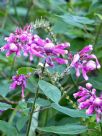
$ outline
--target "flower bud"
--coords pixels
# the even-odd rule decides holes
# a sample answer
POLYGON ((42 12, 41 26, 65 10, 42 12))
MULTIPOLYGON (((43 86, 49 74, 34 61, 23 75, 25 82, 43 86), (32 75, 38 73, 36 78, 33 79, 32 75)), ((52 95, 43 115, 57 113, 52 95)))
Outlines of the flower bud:
POLYGON ((92 84, 90 83, 86 83, 86 88, 90 90, 92 88, 92 84))

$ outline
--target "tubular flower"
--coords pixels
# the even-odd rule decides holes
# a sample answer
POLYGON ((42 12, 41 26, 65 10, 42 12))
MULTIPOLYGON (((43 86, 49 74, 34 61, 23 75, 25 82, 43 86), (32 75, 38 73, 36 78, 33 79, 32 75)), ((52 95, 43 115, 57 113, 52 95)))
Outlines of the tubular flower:
POLYGON ((14 90, 15 89, 19 86, 21 86, 22 90, 22 92, 21 97, 24 98, 24 90, 26 87, 26 79, 25 75, 16 75, 12 77, 13 82, 11 83, 10 88, 10 89, 14 90))
POLYGON ((59 57, 60 55, 64 55, 68 53, 69 52, 65 49, 70 47, 70 44, 68 43, 63 43, 55 45, 52 41, 47 38, 45 39, 40 38, 38 35, 31 33, 32 27, 31 25, 28 25, 23 28, 24 29, 18 28, 17 28, 15 32, 10 34, 10 36, 5 38, 5 39, 7 43, 2 47, 1 46, 1 51, 7 51, 6 56, 10 56, 12 54, 16 54, 17 56, 21 56, 22 53, 25 56, 30 56, 30 61, 32 61, 34 56, 41 58, 43 58, 45 61, 49 66, 53 66, 54 65, 53 62, 57 62, 59 64, 67 64, 68 60, 59 57))
POLYGON ((87 73, 96 69, 99 69, 101 67, 96 56, 93 54, 91 54, 91 52, 93 49, 92 45, 91 45, 84 47, 84 48, 72 57, 72 54, 70 58, 72 59, 70 60, 72 61, 70 66, 74 68, 75 68, 76 72, 76 76, 79 77, 80 76, 80 72, 82 72, 82 74, 85 80, 89 80, 88 79, 87 73))
POLYGON ((55 45, 51 42, 53 41, 50 41, 47 37, 46 42, 44 46, 44 50, 45 60, 48 65, 53 66, 54 65, 53 62, 54 61, 58 63, 59 64, 67 64, 68 62, 68 60, 58 57, 61 55, 64 55, 68 53, 68 51, 64 49, 71 47, 70 46, 70 44, 68 43, 63 43, 55 45))
POLYGON ((99 122, 101 121, 102 117, 102 96, 98 97, 97 95, 96 97, 96 89, 92 88, 92 84, 88 83, 86 84, 86 88, 80 86, 79 89, 79 91, 78 92, 73 94, 74 98, 78 98, 77 102, 79 103, 79 109, 83 110, 81 109, 86 109, 86 113, 87 115, 91 115, 95 113, 96 113, 96 121, 99 122))
POLYGON ((24 56, 26 56, 30 55, 30 60, 34 59, 33 58, 33 56, 42 57, 42 55, 40 53, 41 48, 40 46, 45 43, 43 41, 39 36, 35 35, 33 35, 30 30, 32 27, 28 25, 29 26, 24 27, 23 29, 19 28, 17 28, 15 32, 10 34, 10 36, 5 38, 6 42, 7 40, 7 44, 5 44, 2 48, 1 46, 1 51, 7 51, 6 56, 9 56, 14 53, 18 56, 22 55, 21 54, 22 52, 24 56))
POLYGON ((29 31, 30 27, 29 25, 27 29, 27 27, 23 29, 19 28, 16 29, 15 32, 10 34, 10 36, 5 38, 5 39, 7 43, 2 47, 1 46, 1 51, 5 51, 6 50, 7 51, 6 56, 9 56, 14 53, 18 56, 22 55, 21 54, 22 49, 23 50, 24 45, 28 43, 29 39, 30 37, 31 39, 31 35, 29 31))

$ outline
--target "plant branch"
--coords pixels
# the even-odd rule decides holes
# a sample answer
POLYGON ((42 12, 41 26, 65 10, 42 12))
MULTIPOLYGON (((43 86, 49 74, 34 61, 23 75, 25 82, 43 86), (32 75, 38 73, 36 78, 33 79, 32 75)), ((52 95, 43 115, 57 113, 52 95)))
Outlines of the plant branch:
POLYGON ((31 125, 32 117, 34 112, 36 99, 37 99, 39 87, 38 87, 36 91, 34 100, 31 110, 30 117, 27 128, 26 136, 29 136, 30 127, 31 125))
POLYGON ((67 94, 74 86, 73 84, 65 93, 64 92, 59 102, 60 105, 63 99, 64 98, 65 98, 67 94))
POLYGON ((34 113, 45 110, 50 108, 52 106, 50 105, 48 106, 47 106, 38 110, 36 110, 32 113, 34 113))
POLYGON ((48 32, 54 43, 57 44, 56 37, 52 30, 50 26, 49 25, 46 29, 48 32))
POLYGON ((76 81, 75 83, 71 74, 70 73, 70 77, 73 83, 75 88, 77 89, 77 86, 76 81))
POLYGON ((24 21, 27 21, 29 16, 30 11, 33 5, 33 4, 32 0, 29 2, 29 3, 26 15, 24 21))
MULTIPOLYGON (((31 126, 32 118, 34 112, 36 100, 38 95, 39 87, 40 86, 38 86, 36 91, 33 103, 31 110, 30 117, 27 128, 26 136, 29 136, 30 126, 31 126)), ((45 69, 46 62, 45 60, 44 65, 42 69, 42 75, 45 69)))
POLYGON ((94 44, 94 53, 95 51, 97 42, 102 28, 102 22, 101 22, 98 28, 95 39, 93 46, 94 44))
POLYGON ((42 74, 43 74, 45 69, 46 63, 46 61, 45 61, 43 66, 42 69, 42 74))
POLYGON ((2 96, 1 94, 0 97, 3 99, 0 99, 0 102, 4 102, 10 104, 18 104, 18 102, 12 101, 11 101, 7 98, 2 96))
POLYGON ((102 126, 100 122, 100 132, 102 135, 102 126))

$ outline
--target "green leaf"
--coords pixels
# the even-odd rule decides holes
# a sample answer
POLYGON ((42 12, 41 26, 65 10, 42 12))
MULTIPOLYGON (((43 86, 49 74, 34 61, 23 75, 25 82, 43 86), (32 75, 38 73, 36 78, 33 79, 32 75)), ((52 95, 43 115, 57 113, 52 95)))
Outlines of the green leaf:
POLYGON ((40 88, 46 96, 56 103, 58 103, 61 97, 61 93, 59 89, 55 86, 43 80, 40 80, 38 83, 40 88))
POLYGON ((12 125, 7 122, 0 120, 0 130, 7 136, 18 136, 16 128, 12 126, 12 125))
POLYGON ((86 118, 87 117, 84 111, 72 109, 64 107, 54 103, 53 104, 52 102, 51 107, 59 111, 60 112, 65 114, 71 117, 75 117, 74 118, 78 117, 82 117, 86 118))
POLYGON ((28 117, 27 116, 23 116, 21 117, 17 120, 17 121, 16 125, 18 130, 19 130, 20 132, 21 128, 22 130, 25 125, 28 119, 28 117))
POLYGON ((0 56, 0 62, 4 63, 8 63, 8 61, 9 63, 8 58, 4 57, 1 53, 0 56))
MULTIPOLYGON (((3 36, 0 36, 0 47, 4 45, 5 45, 6 42, 5 41, 3 36)), ((2 31, 1 27, 0 29, 0 33, 2 31)), ((0 56, 2 56, 1 53, 0 56)), ((6 59, 6 58, 5 57, 5 59, 6 59)))
POLYGON ((38 127, 38 130, 46 132, 50 132, 58 134, 79 134, 84 132, 88 129, 86 128, 88 127, 80 125, 76 125, 68 124, 69 125, 57 126, 43 127, 42 128, 38 127))
POLYGON ((37 89, 37 87, 38 87, 36 78, 32 77, 30 77, 29 79, 28 77, 27 84, 27 88, 26 86, 27 91, 31 91, 29 92, 35 93, 37 89))
POLYGON ((95 15, 99 17, 100 20, 102 20, 102 15, 101 14, 95 13, 95 15))
MULTIPOLYGON (((38 98, 36 101, 36 104, 43 107, 48 106, 52 103, 48 100, 42 98, 38 98)), ((28 98, 28 103, 32 103, 33 105, 34 98, 30 98, 29 100, 28 98)))
POLYGON ((43 106, 48 106, 52 103, 50 101, 42 98, 38 98, 36 101, 36 103, 40 106, 45 107, 43 106))
POLYGON ((53 73, 57 73, 56 72, 60 74, 65 70, 66 66, 64 65, 56 65, 56 67, 52 68, 50 67, 48 68, 50 73, 55 74, 53 73))
POLYGON ((26 101, 19 101, 18 106, 18 110, 21 110, 24 115, 28 115, 29 111, 29 107, 28 109, 26 101))
POLYGON ((65 14, 61 16, 57 16, 59 17, 65 22, 70 25, 75 26, 73 27, 84 28, 84 25, 93 24, 94 22, 94 20, 88 19, 90 18, 80 16, 76 16, 71 14, 65 14))
POLYGON ((21 75, 19 74, 25 74, 26 76, 26 74, 34 72, 35 69, 31 67, 22 67, 18 69, 17 74, 21 75))
POLYGON ((2 95, 4 97, 10 92, 9 87, 10 85, 7 80, 3 80, 0 84, 0 95, 2 95))
MULTIPOLYGON (((17 14, 20 16, 25 16, 27 12, 27 9, 22 7, 16 7, 17 14)), ((8 14, 14 15, 15 13, 15 8, 11 7, 8 12, 10 13, 8 14)))
POLYGON ((12 106, 8 104, 0 102, 0 110, 6 110, 12 108, 12 106))
POLYGON ((102 90, 102 81, 101 72, 100 75, 97 77, 93 77, 89 78, 89 82, 92 83, 93 87, 97 89, 102 90))

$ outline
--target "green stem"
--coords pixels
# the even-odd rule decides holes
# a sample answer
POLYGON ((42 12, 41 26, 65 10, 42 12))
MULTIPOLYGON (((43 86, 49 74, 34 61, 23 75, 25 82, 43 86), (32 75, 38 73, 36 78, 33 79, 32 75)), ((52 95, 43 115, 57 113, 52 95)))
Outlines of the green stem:
POLYGON ((99 26, 97 31, 95 40, 93 46, 94 44, 94 53, 95 51, 97 42, 102 28, 102 21, 99 26))
POLYGON ((59 104, 61 104, 64 97, 65 98, 67 94, 70 90, 72 90, 73 87, 75 87, 73 85, 66 91, 67 92, 63 94, 59 102, 59 104))
POLYGON ((12 0, 12 4, 14 8, 15 15, 17 18, 19 22, 20 22, 20 21, 17 11, 16 7, 15 0, 12 0))
POLYGON ((34 3, 33 4, 32 0, 30 0, 28 4, 28 7, 26 15, 24 21, 27 22, 28 20, 29 14, 32 7, 34 3))
POLYGON ((48 106, 43 108, 42 108, 38 110, 35 110, 34 113, 46 110, 47 109, 51 108, 51 105, 48 106))
POLYGON ((76 89, 78 89, 77 86, 76 81, 75 83, 71 74, 70 73, 70 77, 76 89))
POLYGON ((4 102, 10 104, 18 104, 18 102, 12 101, 7 98, 2 96, 3 95, 0 95, 1 99, 0 98, 0 102, 4 102))
POLYGON ((14 8, 15 15, 18 17, 17 11, 16 8, 15 2, 16 1, 12 0, 12 4, 14 8))
POLYGON ((46 28, 46 29, 48 32, 54 43, 57 44, 56 37, 51 28, 49 27, 46 28))
POLYGON ((16 59, 16 55, 15 55, 12 63, 11 70, 12 74, 14 74, 14 70, 16 59))
MULTIPOLYGON (((34 100, 31 110, 30 117, 27 128, 26 136, 29 136, 30 127, 31 125, 32 117, 34 112, 36 100, 38 95, 39 87, 40 86, 38 86, 36 91, 34 100)), ((45 69, 46 62, 45 60, 44 65, 42 69, 42 75, 45 69)))
POLYGON ((45 61, 43 66, 42 69, 42 74, 43 74, 45 69, 46 63, 46 61, 45 61))
POLYGON ((31 124, 33 113, 34 113, 35 105, 38 94, 39 86, 36 91, 34 101, 31 109, 30 118, 28 124, 26 135, 27 136, 29 136, 29 133, 31 124))
POLYGON ((100 122, 100 132, 102 135, 102 126, 100 122))
POLYGON ((17 105, 14 111, 13 111, 11 116, 8 122, 10 123, 8 124, 12 124, 12 123, 16 114, 18 110, 18 105, 17 105))

